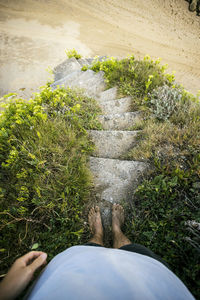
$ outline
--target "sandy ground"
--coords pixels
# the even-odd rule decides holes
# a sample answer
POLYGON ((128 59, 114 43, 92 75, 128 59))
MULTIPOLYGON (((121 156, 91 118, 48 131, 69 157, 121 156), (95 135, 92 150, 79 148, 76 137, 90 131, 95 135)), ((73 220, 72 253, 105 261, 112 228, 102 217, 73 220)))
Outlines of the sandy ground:
POLYGON ((183 0, 58 0, 0 0, 0 91, 1 95, 11 92, 18 92, 21 97, 28 97, 50 78, 50 74, 46 70, 49 66, 51 69, 66 58, 65 50, 74 48, 84 56, 107 55, 123 57, 133 53, 138 59, 147 54, 154 58, 162 57, 162 63, 168 63, 169 71, 176 70, 176 79, 190 91, 196 93, 200 88, 200 17, 188 11, 188 3, 183 0))

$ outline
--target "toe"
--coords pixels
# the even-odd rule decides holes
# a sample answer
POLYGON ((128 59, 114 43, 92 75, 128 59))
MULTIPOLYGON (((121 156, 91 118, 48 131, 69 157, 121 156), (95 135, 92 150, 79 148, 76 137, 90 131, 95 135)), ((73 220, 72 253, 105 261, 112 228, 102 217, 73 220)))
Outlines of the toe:
POLYGON ((89 212, 89 216, 93 215, 94 211, 94 207, 92 207, 89 212))
POLYGON ((114 210, 118 209, 117 208, 117 206, 116 202, 113 206, 114 210))
POLYGON ((96 206, 95 208, 95 212, 98 213, 100 212, 100 210, 99 206, 96 206))

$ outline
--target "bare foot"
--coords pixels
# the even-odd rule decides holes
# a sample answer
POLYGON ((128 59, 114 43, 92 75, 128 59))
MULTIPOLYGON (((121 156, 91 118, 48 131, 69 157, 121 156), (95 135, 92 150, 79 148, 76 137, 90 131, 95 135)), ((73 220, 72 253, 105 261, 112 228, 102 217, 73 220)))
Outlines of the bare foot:
POLYGON ((100 209, 97 205, 96 207, 92 207, 89 212, 88 216, 88 220, 91 232, 93 235, 92 239, 89 241, 91 242, 103 245, 103 228, 101 218, 100 209))
POLYGON ((124 210, 122 206, 118 204, 114 204, 112 208, 112 229, 113 231, 117 231, 121 230, 121 226, 124 224, 124 210))
POLYGON ((121 227, 124 223, 124 210, 122 206, 118 204, 114 204, 112 208, 112 222, 113 240, 113 247, 115 248, 119 248, 126 245, 131 244, 131 241, 122 233, 121 228, 121 227))

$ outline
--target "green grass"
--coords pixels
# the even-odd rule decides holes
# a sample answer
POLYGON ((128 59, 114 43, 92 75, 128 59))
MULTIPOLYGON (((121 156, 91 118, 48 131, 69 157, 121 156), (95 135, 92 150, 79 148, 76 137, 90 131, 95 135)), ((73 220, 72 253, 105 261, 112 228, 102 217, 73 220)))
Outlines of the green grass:
POLYGON ((148 56, 145 57, 144 60, 136 60, 133 56, 129 56, 131 57, 120 60, 113 58, 106 61, 100 62, 98 59, 93 62, 91 69, 96 72, 100 71, 100 70, 105 72, 105 76, 108 88, 117 85, 121 94, 125 95, 129 95, 135 98, 144 99, 142 98, 154 89, 154 88, 167 84, 171 85, 174 80, 174 76, 169 74, 164 73, 166 66, 161 66, 159 60, 154 61, 148 56))
POLYGON ((69 89, 60 88, 53 92, 47 86, 34 99, 28 102, 21 99, 14 99, 10 101, 0 118, 0 139, 1 143, 0 152, 1 165, 0 184, 0 204, 1 256, 1 274, 5 274, 13 261, 20 256, 33 248, 39 250, 46 251, 49 259, 68 247, 80 243, 84 229, 83 216, 83 208, 88 199, 92 182, 90 173, 87 164, 87 158, 92 152, 94 147, 88 138, 87 129, 96 129, 101 128, 96 118, 100 110, 97 106, 95 101, 69 89))

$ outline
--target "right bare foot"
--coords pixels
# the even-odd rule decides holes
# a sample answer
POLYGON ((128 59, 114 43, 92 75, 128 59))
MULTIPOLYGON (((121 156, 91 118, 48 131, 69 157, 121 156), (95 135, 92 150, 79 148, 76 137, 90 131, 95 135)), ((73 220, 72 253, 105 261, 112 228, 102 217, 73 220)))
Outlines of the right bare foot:
POLYGON ((121 227, 124 223, 124 210, 122 206, 118 204, 114 204, 112 208, 112 228, 113 232, 117 231, 121 231, 121 227))
POLYGON ((122 206, 118 204, 114 204, 112 208, 112 222, 113 240, 113 247, 116 248, 121 248, 121 247, 126 245, 131 244, 131 241, 125 236, 121 230, 121 227, 124 223, 124 210, 122 206))

